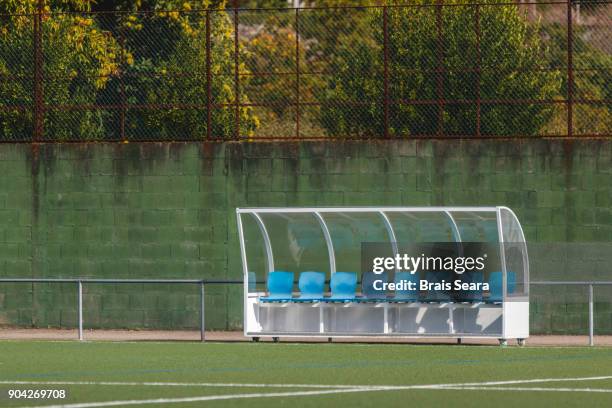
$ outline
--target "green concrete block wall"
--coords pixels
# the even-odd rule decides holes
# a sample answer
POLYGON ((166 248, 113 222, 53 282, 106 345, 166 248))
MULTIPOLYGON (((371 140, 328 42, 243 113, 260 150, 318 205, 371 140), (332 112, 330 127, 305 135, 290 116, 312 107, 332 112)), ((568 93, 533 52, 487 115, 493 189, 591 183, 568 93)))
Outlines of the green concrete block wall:
MULTIPOLYGON (((563 242, 612 243, 612 140, 555 140, 523 139, 519 140, 434 140, 256 143, 180 144, 0 145, 0 277, 204 278, 241 279, 241 270, 234 209, 239 206, 398 205, 507 205, 514 209, 524 225, 527 238, 532 243, 563 242)), ((198 326, 199 289, 193 286, 96 284, 85 287, 84 301, 86 327, 193 328, 198 326)), ((70 284, 1 284, 0 289, 0 325, 48 327, 74 327, 76 320, 76 288, 70 284)), ((578 333, 586 329, 586 297, 579 293, 558 294, 546 288, 532 289, 532 330, 541 333, 578 333)), ((553 258, 554 251, 542 250, 532 258, 532 279, 612 279, 607 259, 593 256, 578 259, 592 264, 572 265, 568 256, 553 258)), ((208 328, 235 329, 242 327, 241 287, 209 287, 206 300, 208 328)), ((599 288, 596 294, 597 332, 612 333, 612 293, 599 288)))

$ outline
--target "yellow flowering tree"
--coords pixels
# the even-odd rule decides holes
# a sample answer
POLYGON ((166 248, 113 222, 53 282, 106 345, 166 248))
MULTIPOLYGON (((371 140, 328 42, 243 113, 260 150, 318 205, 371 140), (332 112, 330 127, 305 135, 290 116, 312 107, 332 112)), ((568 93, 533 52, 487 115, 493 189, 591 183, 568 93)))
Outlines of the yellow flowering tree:
MULTIPOLYGON (((116 2, 111 6, 124 12, 113 14, 96 14, 89 11, 108 10, 109 3, 91 0, 44 0, 41 13, 38 0, 6 0, 0 3, 0 12, 7 17, 0 18, 0 104, 10 107, 0 111, 0 139, 23 139, 34 133, 34 127, 36 63, 34 21, 41 14, 42 63, 44 110, 44 138, 57 140, 70 139, 115 140, 121 136, 133 139, 196 139, 209 135, 213 137, 229 137, 237 134, 236 123, 241 136, 251 136, 258 124, 243 90, 239 110, 235 109, 234 62, 234 30, 223 0, 143 0, 116 2), (208 113, 206 9, 210 9, 211 44, 210 49, 212 78, 210 88, 213 109, 208 113), (210 119, 211 129, 206 129, 210 119)), ((243 63, 239 68, 242 86, 248 82, 247 71, 243 63)))
MULTIPOLYGON (((45 105, 44 122, 45 134, 47 138, 61 139, 76 138, 94 139, 101 138, 104 133, 104 124, 110 113, 95 108, 85 108, 95 104, 98 91, 104 88, 112 76, 117 73, 120 50, 118 43, 109 32, 101 29, 91 15, 78 13, 90 10, 92 0, 45 0, 42 5, 40 33, 43 46, 41 70, 44 79, 43 100, 45 105), (51 13, 58 12, 71 11, 71 13, 51 13)), ((34 128, 33 108, 34 102, 35 44, 34 21, 38 10, 38 0, 8 0, 0 4, 0 12, 6 15, 0 21, 0 78, 0 102, 11 107, 0 111, 0 139, 22 139, 33 134, 34 128)))

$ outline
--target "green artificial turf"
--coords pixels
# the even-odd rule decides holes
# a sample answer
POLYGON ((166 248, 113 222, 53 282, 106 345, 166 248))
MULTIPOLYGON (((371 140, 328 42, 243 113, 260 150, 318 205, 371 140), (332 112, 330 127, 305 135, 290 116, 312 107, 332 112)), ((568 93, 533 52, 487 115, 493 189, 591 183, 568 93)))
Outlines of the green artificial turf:
MULTIPOLYGON (((29 342, 1 341, 0 346, 0 381, 124 382, 223 383, 252 384, 307 384, 377 386, 401 386, 551 378, 578 378, 598 376, 612 376, 612 348, 533 348, 474 346, 367 344, 218 343, 143 342, 133 343, 115 342, 29 342)), ((499 387, 532 387, 558 389, 554 391, 488 390, 478 385, 479 390, 418 389, 348 392, 320 395, 282 396, 149 404, 130 406, 221 407, 308 407, 335 406, 360 407, 381 406, 440 407, 450 406, 471 407, 612 407, 612 393, 572 390, 576 388, 612 389, 612 379, 597 380, 512 384, 499 387)), ((144 385, 77 385, 9 384, 1 383, 0 407, 54 405, 125 400, 170 399, 179 398, 261 393, 316 392, 330 390, 314 388, 240 387, 144 385), (64 400, 8 400, 7 389, 50 389, 67 389, 68 397, 64 400)))

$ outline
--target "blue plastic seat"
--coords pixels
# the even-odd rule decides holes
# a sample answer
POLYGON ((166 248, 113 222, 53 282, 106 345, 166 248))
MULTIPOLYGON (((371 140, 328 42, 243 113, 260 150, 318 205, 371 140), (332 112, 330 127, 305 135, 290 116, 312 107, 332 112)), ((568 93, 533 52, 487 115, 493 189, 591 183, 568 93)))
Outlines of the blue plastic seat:
POLYGON ((311 302, 320 301, 323 297, 325 282, 325 274, 322 272, 307 271, 300 274, 298 285, 300 290, 300 296, 291 300, 295 302, 311 302))
POLYGON ((415 286, 415 290, 403 289, 400 290, 396 289, 394 297, 389 300, 395 302, 415 302, 419 300, 419 281, 420 279, 418 274, 412 274, 409 272, 397 272, 395 275, 395 283, 396 285, 403 281, 409 282, 413 282, 415 286))
POLYGON ((259 299, 263 302, 286 302, 292 300, 292 295, 294 276, 293 272, 279 271, 273 271, 268 274, 267 281, 267 286, 269 294, 268 296, 262 297, 259 299))
MULTIPOLYGON (((495 272, 491 272, 489 276, 489 298, 486 300, 491 303, 498 303, 502 302, 503 298, 503 276, 501 271, 497 271, 495 272)), ((511 271, 507 271, 507 290, 508 294, 513 293, 516 287, 516 274, 511 271)))
POLYGON ((332 274, 330 283, 331 295, 332 296, 323 298, 324 301, 331 302, 351 302, 356 300, 357 273, 351 272, 337 272, 332 274))
MULTIPOLYGON (((457 292, 457 300, 464 302, 482 302, 483 298, 483 293, 481 285, 480 289, 474 290, 464 290, 457 292)), ((472 271, 470 272, 466 272, 458 277, 463 283, 484 283, 484 273, 480 271, 472 271)))
POLYGON ((374 281, 380 280, 384 283, 388 283, 388 272, 385 271, 380 274, 376 274, 373 272, 364 272, 362 275, 362 286, 361 290, 363 296, 357 300, 363 302, 379 302, 387 300, 387 295, 386 290, 376 290, 374 287, 374 281))
MULTIPOLYGON (((447 302, 451 300, 450 292, 446 290, 437 290, 436 289, 427 291, 424 300, 427 302, 447 302)), ((426 273, 426 279, 428 283, 441 283, 444 281, 452 286, 452 272, 430 272, 432 271, 426 273)))

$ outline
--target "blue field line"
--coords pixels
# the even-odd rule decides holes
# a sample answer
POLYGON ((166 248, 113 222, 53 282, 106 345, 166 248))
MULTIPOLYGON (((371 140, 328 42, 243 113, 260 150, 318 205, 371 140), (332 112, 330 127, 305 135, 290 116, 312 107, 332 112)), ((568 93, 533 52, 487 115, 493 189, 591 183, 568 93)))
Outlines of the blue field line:
POLYGON ((442 366, 500 364, 511 364, 529 362, 541 362, 580 361, 586 361, 595 359, 612 358, 612 351, 608 356, 596 355, 551 356, 533 357, 526 356, 522 357, 481 359, 452 359, 427 361, 421 360, 365 361, 352 361, 344 363, 318 363, 287 364, 269 363, 254 367, 206 367, 175 369, 138 369, 86 371, 67 371, 32 374, 24 374, 11 378, 11 380, 21 380, 47 378, 61 379, 67 379, 73 376, 77 377, 106 375, 113 376, 131 374, 157 374, 200 373, 208 373, 257 372, 262 370, 321 369, 374 368, 378 367, 385 368, 430 366, 442 366))

